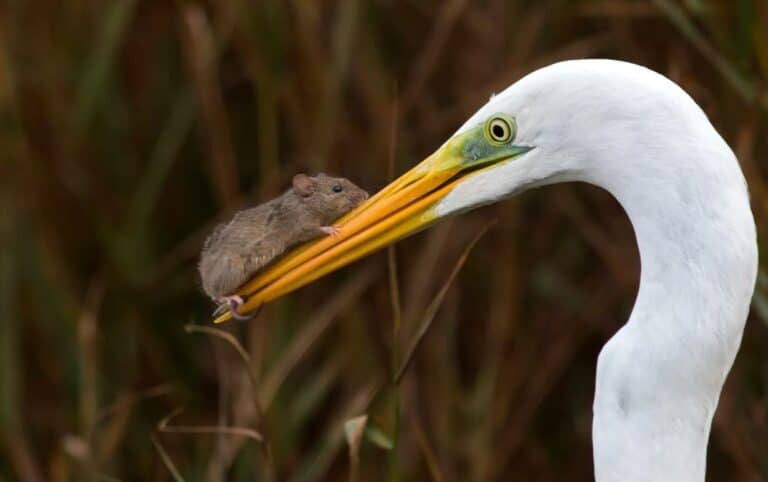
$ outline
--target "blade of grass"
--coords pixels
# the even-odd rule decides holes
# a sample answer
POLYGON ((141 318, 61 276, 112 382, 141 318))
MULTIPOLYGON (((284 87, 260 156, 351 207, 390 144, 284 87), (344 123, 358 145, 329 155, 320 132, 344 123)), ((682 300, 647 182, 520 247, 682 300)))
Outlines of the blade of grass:
MULTIPOLYGON (((234 375, 228 358, 223 353, 229 348, 221 344, 216 344, 212 346, 213 360, 218 388, 217 405, 217 426, 228 426, 228 417, 232 404, 233 382, 234 375)), ((215 440, 213 448, 210 452, 205 478, 210 482, 223 482, 226 474, 230 467, 228 454, 226 452, 230 439, 221 434, 215 440)), ((246 401, 249 408, 251 404, 246 401)))
MULTIPOLYGON (((394 246, 390 246, 387 251, 388 257, 388 265, 390 292, 390 297, 392 301, 393 317, 391 351, 390 373, 395 374, 399 361, 399 345, 401 322, 400 300, 396 262, 396 252, 394 246)), ((400 481, 398 469, 399 462, 398 457, 398 453, 400 429, 400 402, 399 385, 394 375, 391 379, 392 400, 391 398, 393 447, 389 454, 389 481, 396 482, 400 481)))
POLYGON ((360 21, 360 0, 345 0, 339 2, 334 21, 332 44, 332 49, 329 60, 330 67, 324 95, 320 121, 317 126, 316 143, 314 149, 319 155, 314 157, 315 161, 313 168, 317 170, 322 169, 332 145, 331 141, 334 137, 339 124, 338 119, 339 111, 343 105, 342 98, 342 89, 348 76, 349 65, 356 47, 355 41, 360 21))
POLYGON ((414 68, 408 83, 409 87, 403 97, 403 111, 407 114, 421 96, 428 80, 445 51, 447 40, 461 18, 463 13, 469 4, 468 0, 452 0, 447 2, 442 2, 442 7, 437 16, 424 49, 418 59, 414 63, 414 68))
POLYGON ((359 478, 360 464, 360 450, 368 419, 368 415, 362 415, 349 420, 344 425, 344 429, 347 443, 350 462, 349 477, 349 482, 358 482, 359 478))
POLYGON ((132 212, 133 220, 132 229, 139 229, 148 225, 152 210, 156 206, 166 180, 182 146, 191 128, 195 110, 191 94, 186 90, 178 96, 167 121, 157 140, 151 155, 145 172, 136 189, 132 199, 132 212))
POLYGON ((290 480, 292 482, 314 482, 327 479, 326 474, 344 443, 343 422, 354 415, 365 411, 373 398, 381 388, 381 382, 373 381, 361 389, 338 410, 339 414, 331 420, 319 446, 301 461, 301 463, 290 480))
POLYGON ((98 459, 95 455, 95 451, 88 439, 88 435, 92 433, 98 413, 99 397, 99 372, 100 360, 98 346, 98 334, 99 314, 105 291, 105 285, 100 276, 96 276, 90 281, 77 323, 77 358, 79 378, 78 391, 79 412, 81 436, 83 443, 88 446, 87 458, 83 460, 83 465, 88 474, 86 478, 93 479, 99 472, 98 459))
POLYGON ((477 235, 471 240, 454 266, 449 276, 435 297, 427 308, 421 321, 420 325, 400 367, 395 376, 394 381, 397 385, 401 382, 402 378, 412 361, 415 353, 428 331, 452 283, 466 262, 470 253, 476 244, 496 221, 491 221, 483 227, 477 235))
POLYGON ((317 310, 314 315, 281 353, 279 357, 274 363, 261 384, 260 397, 262 406, 266 411, 271 404, 282 384, 292 370, 322 335, 338 317, 339 312, 359 297, 371 284, 377 277, 379 270, 367 268, 358 273, 338 289, 335 295, 317 310))
POLYGON ((129 423, 134 411, 134 407, 143 401, 168 395, 173 392, 173 388, 170 384, 166 383, 133 393, 123 394, 119 396, 116 402, 109 406, 100 410, 95 417, 92 432, 87 434, 85 438, 88 444, 94 448, 96 459, 99 466, 104 466, 118 451, 121 443, 131 427, 129 423))
POLYGON ((95 420, 96 426, 118 412, 127 410, 139 403, 145 400, 168 395, 174 390, 170 383, 163 383, 138 392, 120 397, 117 401, 101 410, 97 415, 95 420))
POLYGON ((753 84, 747 79, 722 55, 716 49, 699 30, 680 7, 670 0, 651 0, 681 32, 702 55, 714 66, 741 97, 745 101, 751 103, 757 100, 762 104, 764 108, 768 108, 768 99, 758 98, 753 84))
POLYGON ((94 479, 98 482, 122 482, 120 479, 109 475, 103 474, 97 474, 94 479))
POLYGON ((220 329, 189 324, 185 326, 186 333, 201 333, 224 340, 232 346, 238 354, 245 366, 250 381, 254 391, 254 398, 253 402, 257 417, 257 426, 260 431, 259 437, 263 437, 263 443, 259 444, 260 452, 264 466, 264 476, 267 481, 275 481, 276 473, 271 445, 267 437, 264 418, 264 410, 259 399, 259 390, 258 377, 254 370, 252 360, 240 342, 231 334, 220 329))
POLYGON ((420 422, 417 417, 415 410, 410 410, 409 425, 414 431, 416 440, 427 465, 432 482, 444 482, 445 478, 439 465, 437 457, 420 422))
POLYGON ((224 340, 233 347, 245 365, 246 371, 253 386, 254 390, 258 390, 259 386, 257 374, 252 370, 252 362, 250 357, 243 346, 235 336, 223 330, 215 328, 188 324, 184 328, 187 333, 201 333, 224 340))
POLYGON ((103 97, 109 73, 115 61, 118 47, 133 16, 137 0, 121 0, 110 3, 97 40, 93 42, 94 49, 87 61, 78 91, 78 108, 76 112, 75 126, 80 131, 85 130, 91 118, 97 102, 103 97))
POLYGON ((397 256, 395 246, 389 246, 387 252, 388 275, 390 296, 392 307, 393 324, 392 341, 392 365, 393 371, 398 365, 398 344, 402 318, 400 295, 399 281, 397 269, 397 256))
POLYGON ((183 25, 182 46, 200 104, 204 129, 201 133, 206 133, 209 150, 209 169, 213 180, 216 197, 222 207, 229 208, 236 206, 239 188, 238 172, 229 117, 225 104, 218 77, 217 60, 217 47, 207 14, 201 6, 193 3, 185 3, 180 8, 180 19, 183 25))
POLYGON ((309 376, 302 381, 302 389, 291 400, 286 421, 286 425, 292 430, 305 425, 322 409, 323 404, 329 399, 334 387, 341 378, 343 362, 341 356, 337 355, 325 361, 309 376))
POLYGON ((172 460, 167 452, 157 439, 153 434, 150 438, 154 446, 161 458, 164 464, 168 470, 171 474, 175 482, 185 482, 183 478, 172 460))
MULTIPOLYGON (((369 287, 378 276, 379 268, 368 266, 358 272, 336 291, 335 295, 319 308, 298 333, 281 352, 277 360, 272 363, 270 368, 260 384, 260 389, 256 395, 260 401, 262 410, 267 411, 277 395, 281 386, 293 369, 308 353, 322 336, 338 317, 339 312, 357 299, 363 291, 369 287)), ((322 399, 322 395, 311 384, 303 388, 302 399, 310 406, 322 399), (303 397, 304 393, 310 396, 303 397)), ((288 426, 301 425, 308 409, 299 411, 303 414, 297 421, 289 421, 288 426)), ((332 372, 331 379, 338 375, 338 364, 334 364, 335 368, 332 372)), ((234 441, 229 450, 237 451, 239 441, 234 441)), ((320 384, 319 388, 327 389, 333 384, 329 382, 320 384)), ((319 377, 327 381, 327 376, 319 377)))
POLYGON ((246 437, 258 442, 261 446, 265 440, 262 434, 255 430, 244 427, 221 426, 215 425, 210 426, 204 425, 169 425, 170 421, 177 416, 183 411, 183 407, 178 407, 160 421, 157 426, 158 431, 166 433, 187 434, 221 434, 246 437))
MULTIPOLYGON (((392 427, 393 447, 389 454, 389 481, 394 482, 399 482, 398 464, 399 466, 398 453, 400 426, 400 399, 399 386, 394 380, 394 375, 399 363, 399 348, 402 317, 399 281, 397 267, 396 245, 390 245, 387 250, 389 286, 393 320, 392 331, 390 371, 392 378, 392 427)), ((388 171, 390 182, 394 177, 394 166, 397 142, 398 110, 396 87, 393 97, 394 101, 392 106, 388 163, 388 171)))
POLYGON ((78 323, 77 335, 78 341, 80 384, 80 413, 82 434, 88 434, 92 432, 97 417, 98 397, 98 367, 99 363, 97 342, 98 318, 101 304, 104 298, 105 286, 102 278, 96 277, 91 282, 88 288, 78 323))
POLYGON ((379 427, 372 423, 370 423, 366 428, 364 434, 366 439, 375 446, 383 450, 390 451, 394 448, 394 444, 391 438, 379 427))
POLYGON ((12 467, 20 480, 27 482, 40 482, 44 480, 41 467, 30 445, 24 426, 22 394, 23 390, 20 374, 24 374, 20 349, 22 345, 19 330, 19 314, 16 307, 18 268, 14 251, 18 242, 14 233, 19 233, 14 214, 14 207, 9 200, 0 197, 0 205, 5 213, 0 222, 0 388, 0 447, 5 453, 5 458, 12 467))
POLYGON ((768 275, 765 271, 761 269, 758 275, 756 287, 752 303, 753 309, 757 316, 764 324, 768 325, 768 275))

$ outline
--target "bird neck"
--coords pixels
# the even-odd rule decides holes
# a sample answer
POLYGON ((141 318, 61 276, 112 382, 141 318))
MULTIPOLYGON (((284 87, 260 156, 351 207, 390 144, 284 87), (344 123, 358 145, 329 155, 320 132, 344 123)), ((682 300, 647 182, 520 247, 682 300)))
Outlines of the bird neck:
POLYGON ((627 212, 635 231, 641 260, 640 288, 630 319, 604 347, 598 360, 593 431, 596 478, 598 482, 664 480, 703 482, 711 422, 725 378, 738 350, 756 277, 757 259, 754 223, 743 178, 735 159, 728 149, 692 164, 659 161, 657 165, 634 166, 630 160, 623 164, 629 171, 617 176, 614 165, 606 172, 594 172, 591 181, 612 193, 627 212))

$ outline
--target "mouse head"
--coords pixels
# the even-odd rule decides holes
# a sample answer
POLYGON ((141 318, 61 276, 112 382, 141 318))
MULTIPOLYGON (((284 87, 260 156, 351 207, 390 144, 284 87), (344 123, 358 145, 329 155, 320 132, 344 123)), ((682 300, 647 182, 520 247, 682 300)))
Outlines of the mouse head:
POLYGON ((333 220, 357 206, 368 198, 368 193, 345 178, 329 176, 321 173, 315 176, 309 176, 305 174, 298 174, 293 178, 292 189, 297 196, 315 210, 323 214, 327 214, 333 220))

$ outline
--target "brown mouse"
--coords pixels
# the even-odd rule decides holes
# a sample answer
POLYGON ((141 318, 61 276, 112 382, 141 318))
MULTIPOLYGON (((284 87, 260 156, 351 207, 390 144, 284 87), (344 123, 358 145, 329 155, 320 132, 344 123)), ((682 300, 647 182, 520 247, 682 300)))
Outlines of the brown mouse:
POLYGON ((368 198, 368 193, 345 178, 332 177, 322 173, 315 176, 298 174, 293 178, 292 187, 280 196, 261 205, 238 212, 230 221, 217 225, 204 243, 198 267, 204 292, 217 302, 228 305, 234 317, 241 319, 248 318, 238 314, 235 308, 244 302, 242 298, 232 294, 256 272, 295 245, 326 235, 338 235, 338 229, 332 223, 368 198))

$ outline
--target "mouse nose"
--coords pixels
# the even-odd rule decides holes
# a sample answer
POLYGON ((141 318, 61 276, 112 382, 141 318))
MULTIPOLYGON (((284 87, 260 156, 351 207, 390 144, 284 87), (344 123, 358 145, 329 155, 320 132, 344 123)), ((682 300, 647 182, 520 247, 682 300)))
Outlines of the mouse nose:
POLYGON ((358 204, 362 203, 364 200, 368 199, 369 196, 367 192, 361 192, 359 193, 355 193, 352 195, 350 197, 353 203, 358 204))

